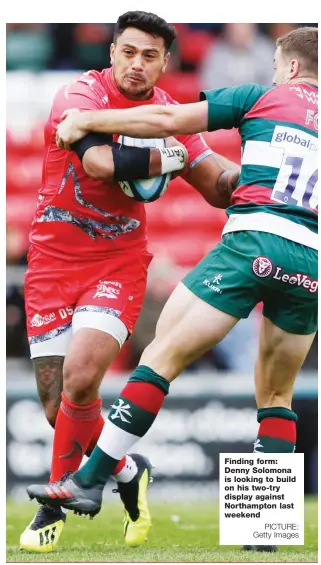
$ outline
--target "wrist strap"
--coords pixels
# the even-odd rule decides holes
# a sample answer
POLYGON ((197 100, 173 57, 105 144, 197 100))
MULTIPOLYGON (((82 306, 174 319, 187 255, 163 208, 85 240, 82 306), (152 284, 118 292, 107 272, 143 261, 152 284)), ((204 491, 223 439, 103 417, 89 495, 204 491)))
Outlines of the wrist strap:
POLYGON ((150 148, 146 147, 144 148, 122 145, 118 143, 112 143, 112 149, 114 165, 114 180, 119 181, 130 181, 150 178, 149 177, 150 148))
POLYGON ((161 157, 161 175, 175 171, 182 170, 185 166, 187 162, 188 158, 188 154, 186 148, 183 146, 174 146, 160 149, 161 157))

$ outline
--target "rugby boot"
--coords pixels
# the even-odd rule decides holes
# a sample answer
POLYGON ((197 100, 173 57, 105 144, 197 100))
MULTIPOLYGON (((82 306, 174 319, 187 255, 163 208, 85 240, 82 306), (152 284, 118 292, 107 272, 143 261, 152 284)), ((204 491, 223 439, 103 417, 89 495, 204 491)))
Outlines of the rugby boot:
POLYGON ((277 550, 277 546, 273 545, 247 545, 243 546, 243 549, 247 551, 251 551, 268 552, 276 552, 277 550))
POLYGON ((31 500, 35 498, 40 504, 48 505, 54 507, 61 506, 67 509, 73 510, 77 514, 94 516, 100 511, 102 503, 102 497, 104 485, 100 484, 87 488, 79 485, 74 478, 72 473, 67 473, 61 480, 56 482, 45 485, 32 485, 27 488, 27 492, 31 500))
POLYGON ((20 537, 20 548, 27 551, 32 552, 45 553, 53 551, 55 549, 64 527, 66 519, 66 514, 59 508, 55 508, 44 506, 40 506, 34 518, 26 528, 20 537))
POLYGON ((127 546, 133 547, 141 545, 146 541, 151 525, 151 518, 148 506, 147 493, 149 485, 152 481, 151 472, 152 466, 149 460, 144 456, 137 454, 129 454, 131 458, 135 461, 138 470, 134 478, 130 481, 126 483, 117 482, 117 489, 112 490, 119 493, 124 506, 125 513, 123 522, 124 526, 124 532, 125 542, 127 546))

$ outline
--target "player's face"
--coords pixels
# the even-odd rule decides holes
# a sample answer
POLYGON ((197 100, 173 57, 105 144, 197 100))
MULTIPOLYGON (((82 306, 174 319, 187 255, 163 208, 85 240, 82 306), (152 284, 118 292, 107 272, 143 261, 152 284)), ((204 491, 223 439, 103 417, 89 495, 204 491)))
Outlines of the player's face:
POLYGON ((111 62, 113 66, 114 77, 119 90, 131 99, 148 99, 154 86, 160 77, 161 73, 165 71, 169 56, 165 49, 164 39, 161 37, 155 37, 138 29, 129 27, 118 37, 116 43, 111 45, 111 62))
POLYGON ((289 83, 290 81, 298 75, 299 68, 299 64, 297 60, 284 55, 282 51, 280 46, 276 49, 274 61, 274 66, 275 70, 273 80, 272 82, 277 85, 289 83))

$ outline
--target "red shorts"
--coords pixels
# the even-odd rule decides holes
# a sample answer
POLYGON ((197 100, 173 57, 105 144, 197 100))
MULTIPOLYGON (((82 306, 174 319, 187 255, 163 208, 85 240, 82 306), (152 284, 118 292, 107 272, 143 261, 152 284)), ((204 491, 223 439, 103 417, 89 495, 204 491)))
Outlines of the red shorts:
POLYGON ((146 286, 148 266, 152 258, 151 253, 145 252, 135 255, 111 254, 102 261, 75 263, 58 260, 48 256, 31 247, 28 257, 28 268, 25 278, 25 301, 27 320, 27 330, 32 357, 51 355, 65 355, 72 334, 81 327, 89 327, 102 330, 115 336, 121 345, 133 330, 142 307, 146 286))

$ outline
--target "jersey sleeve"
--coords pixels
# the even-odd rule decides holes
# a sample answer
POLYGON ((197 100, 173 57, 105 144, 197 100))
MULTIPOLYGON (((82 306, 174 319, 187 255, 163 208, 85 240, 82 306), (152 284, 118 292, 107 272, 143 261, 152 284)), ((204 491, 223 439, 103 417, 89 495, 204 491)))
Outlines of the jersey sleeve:
POLYGON ((90 110, 107 109, 108 106, 102 96, 101 87, 94 74, 89 72, 79 76, 78 78, 67 85, 63 86, 58 92, 53 102, 51 116, 52 124, 57 125, 60 121, 62 113, 66 110, 76 108, 82 111, 90 110))
POLYGON ((213 152, 206 143, 202 135, 200 134, 193 134, 195 135, 183 136, 176 135, 175 138, 186 147, 188 154, 188 169, 192 169, 205 158, 213 153, 213 152))
POLYGON ((205 90, 200 93, 200 100, 208 100, 208 131, 212 131, 220 129, 229 129, 240 126, 241 121, 244 116, 264 93, 271 87, 263 87, 254 83, 252 84, 242 85, 229 88, 223 88, 215 90, 205 90))

